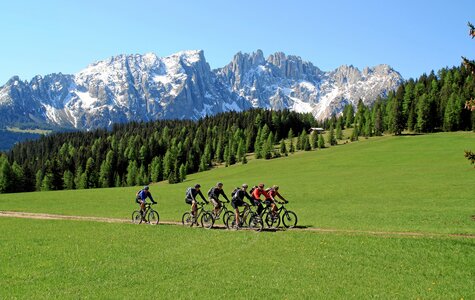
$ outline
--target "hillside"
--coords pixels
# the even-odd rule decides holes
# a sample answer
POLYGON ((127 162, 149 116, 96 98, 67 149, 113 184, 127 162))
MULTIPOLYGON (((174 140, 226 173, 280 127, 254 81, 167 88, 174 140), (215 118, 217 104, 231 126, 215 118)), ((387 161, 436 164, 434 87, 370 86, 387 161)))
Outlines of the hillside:
MULTIPOLYGON (((411 231, 435 233, 475 233, 473 220, 475 201, 471 187, 475 174, 473 168, 463 156, 463 150, 475 146, 475 134, 459 132, 411 136, 389 136, 373 138, 326 149, 309 152, 299 152, 288 157, 271 160, 252 160, 246 165, 237 165, 219 168, 191 175, 183 183, 172 185, 162 182, 151 186, 152 193, 160 202, 158 208, 163 220, 179 220, 181 215, 188 207, 184 202, 184 193, 187 187, 199 182, 206 190, 218 181, 223 181, 228 195, 234 186, 245 182, 251 185, 261 182, 280 185, 282 194, 290 200, 289 208, 298 213, 300 225, 322 228, 387 231, 411 231)), ((127 218, 134 207, 134 194, 139 187, 27 193, 16 194, 13 203, 9 194, 0 195, 0 210, 13 210, 35 212, 127 218)))

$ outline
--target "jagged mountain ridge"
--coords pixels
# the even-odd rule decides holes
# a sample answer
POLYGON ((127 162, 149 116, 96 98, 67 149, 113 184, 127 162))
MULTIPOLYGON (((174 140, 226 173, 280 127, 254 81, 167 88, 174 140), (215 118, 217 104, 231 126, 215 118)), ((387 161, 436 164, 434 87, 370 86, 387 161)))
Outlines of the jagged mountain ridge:
POLYGON ((47 123, 63 127, 86 129, 101 127, 110 127, 112 123, 134 121, 147 121, 159 119, 195 119, 231 110, 240 111, 255 107, 274 109, 289 109, 301 112, 310 112, 317 118, 321 119, 340 112, 346 103, 356 104, 360 97, 367 104, 395 89, 402 81, 401 75, 385 64, 360 71, 352 66, 342 66, 332 72, 325 72, 299 57, 278 52, 266 58, 260 50, 250 54, 237 53, 229 64, 212 71, 201 50, 181 52, 161 58, 152 53, 131 55, 119 55, 90 65, 75 75, 54 74, 34 77, 29 83, 13 76, 0 90, 0 124, 4 126, 13 123, 47 123))

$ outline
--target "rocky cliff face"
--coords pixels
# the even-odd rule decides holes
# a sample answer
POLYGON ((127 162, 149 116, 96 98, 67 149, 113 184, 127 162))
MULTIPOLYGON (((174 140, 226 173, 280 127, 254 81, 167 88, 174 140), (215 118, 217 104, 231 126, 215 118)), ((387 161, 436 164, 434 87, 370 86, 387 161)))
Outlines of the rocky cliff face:
POLYGON ((394 89, 402 82, 401 75, 386 65, 381 65, 361 71, 351 66, 343 66, 331 72, 324 72, 309 62, 304 61, 299 57, 278 52, 265 59, 263 52, 259 50, 251 54, 237 53, 229 64, 217 70, 211 70, 202 51, 185 51, 161 58, 152 53, 141 55, 121 55, 92 64, 75 75, 52 74, 42 77, 37 75, 29 82, 14 77, 0 88, 0 126, 15 123, 47 123, 59 126, 86 129, 100 127, 108 127, 117 122, 138 121, 147 121, 159 119, 198 119, 204 116, 232 110, 239 111, 255 107, 274 109, 289 109, 301 112, 311 112, 317 118, 329 117, 333 113, 339 113, 346 103, 356 104, 360 97, 367 104, 394 89))

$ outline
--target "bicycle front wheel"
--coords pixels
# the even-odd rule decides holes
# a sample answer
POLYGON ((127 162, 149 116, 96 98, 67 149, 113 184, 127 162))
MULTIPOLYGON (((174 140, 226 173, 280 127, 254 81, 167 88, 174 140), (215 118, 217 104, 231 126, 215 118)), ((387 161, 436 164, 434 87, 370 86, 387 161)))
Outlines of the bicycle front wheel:
POLYGON ((226 221, 225 221, 227 229, 234 229, 236 228, 236 224, 235 215, 233 214, 229 214, 227 217, 226 221))
POLYGON ((153 210, 151 210, 148 215, 148 222, 153 225, 158 225, 159 221, 159 215, 157 211, 153 210))
POLYGON ((284 226, 287 228, 294 228, 297 224, 298 219, 296 214, 292 211, 287 211, 282 217, 282 221, 284 226))
POLYGON ((226 211, 223 215, 223 218, 222 219, 225 226, 227 227, 227 220, 228 220, 230 215, 234 215, 234 213, 230 211, 226 211))
POLYGON ((211 213, 207 212, 204 212, 201 218, 201 224, 203 228, 209 229, 213 227, 214 223, 214 219, 211 213))
POLYGON ((139 211, 134 211, 132 214, 132 223, 137 224, 138 224, 142 223, 142 219, 141 212, 139 211))

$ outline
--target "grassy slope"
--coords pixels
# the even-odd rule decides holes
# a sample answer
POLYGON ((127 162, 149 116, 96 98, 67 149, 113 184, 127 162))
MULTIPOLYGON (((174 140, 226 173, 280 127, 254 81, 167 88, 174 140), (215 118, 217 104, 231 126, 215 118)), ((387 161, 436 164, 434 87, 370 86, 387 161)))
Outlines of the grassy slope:
MULTIPOLYGON (((194 229, 171 226, 139 226, 73 221, 54 221, 0 218, 0 298, 129 298, 133 297, 152 298, 289 298, 293 299, 330 298, 348 299, 382 298, 475 299, 473 286, 475 263, 475 239, 457 237, 434 237, 382 236, 289 231, 277 233, 194 229)), ((475 171, 463 157, 463 149, 475 147, 475 137, 471 132, 409 137, 384 137, 309 153, 299 153, 287 158, 268 161, 253 160, 246 166, 220 168, 190 176, 187 182, 177 185, 162 183, 152 186, 152 192, 160 200, 159 210, 163 219, 176 220, 187 207, 183 202, 184 189, 197 181, 207 187, 219 180, 223 180, 228 191, 244 180, 251 184, 261 181, 281 184, 282 192, 292 201, 289 207, 298 213, 302 224, 326 228, 457 233, 475 233, 474 223, 470 218, 474 213, 473 182, 475 171)), ((133 198, 136 188, 123 188, 0 195, 0 210, 10 210, 126 218, 134 207, 133 198)))
POLYGON ((444 238, 382 237, 304 232, 253 233, 244 231, 208 230, 170 226, 141 226, 73 221, 54 221, 0 218, 0 244, 2 248, 0 252, 0 298, 50 299, 55 298, 99 298, 116 299, 120 298, 215 299, 233 298, 252 299, 364 299, 372 298, 429 299, 474 299, 473 283, 475 264, 474 239, 444 238))
MULTIPOLYGON (((151 192, 161 202, 158 207, 162 220, 179 220, 182 213, 188 208, 183 201, 185 189, 198 181, 207 189, 218 181, 224 181, 227 193, 240 183, 256 184, 262 181, 268 185, 280 184, 282 193, 292 202, 288 207, 297 212, 300 224, 324 228, 367 230, 412 231, 443 233, 475 233, 475 227, 471 216, 475 214, 475 200, 472 189, 475 172, 463 156, 463 150, 475 147, 475 134, 465 133, 445 133, 421 136, 383 137, 311 152, 300 152, 289 157, 267 161, 261 160, 252 160, 245 166, 240 165, 217 169, 192 175, 183 184, 171 185, 164 183, 152 185, 151 192)), ((138 187, 107 189, 29 193, 9 195, 0 195, 0 210, 11 210, 128 218, 135 206, 133 202, 134 194, 138 187)))

